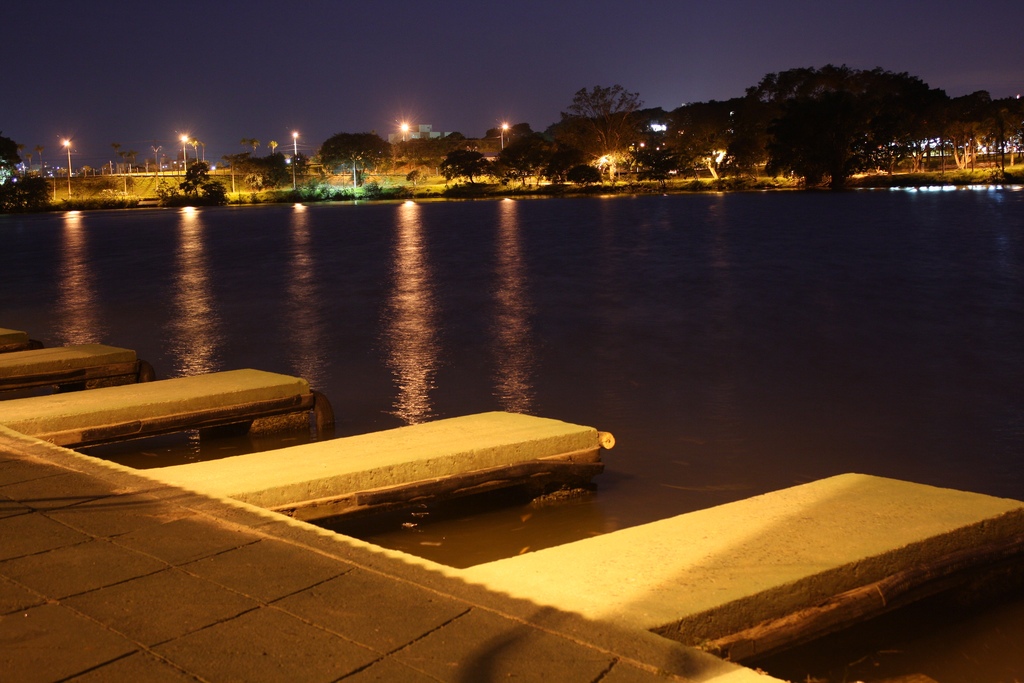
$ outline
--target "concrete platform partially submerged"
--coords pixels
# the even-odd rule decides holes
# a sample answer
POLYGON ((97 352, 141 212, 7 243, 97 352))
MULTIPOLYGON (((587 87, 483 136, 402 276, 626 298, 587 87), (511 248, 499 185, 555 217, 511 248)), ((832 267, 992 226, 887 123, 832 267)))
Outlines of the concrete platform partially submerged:
POLYGON ((512 467, 520 478, 529 478, 564 467, 589 478, 602 469, 597 452, 603 441, 608 447, 610 435, 601 435, 596 429, 555 420, 519 414, 491 412, 408 426, 395 429, 210 461, 146 470, 147 476, 215 496, 230 498, 306 519, 344 514, 354 510, 446 490, 452 494, 462 485, 474 490, 485 490, 489 481, 505 481, 512 467))
MULTIPOLYGON (((858 618, 891 607, 884 592, 897 587, 884 579, 931 565, 956 571, 970 565, 970 553, 980 548, 996 548, 1000 558, 1024 551, 1024 503, 865 475, 847 474, 664 520, 465 569, 461 575, 488 588, 596 619, 654 632, 687 644, 725 643, 724 653, 740 661, 768 651, 770 637, 758 644, 755 626, 818 607, 861 588, 870 605, 857 604, 858 618)), ((847 624, 825 624, 825 633, 847 624)))
POLYGON ((41 343, 31 340, 26 332, 4 328, 0 328, 0 353, 25 350, 35 348, 41 348, 41 343))
POLYGON ((288 414, 308 417, 309 411, 322 409, 329 414, 329 404, 313 391, 304 379, 256 370, 245 369, 129 385, 99 388, 89 391, 16 399, 0 402, 0 423, 18 432, 60 445, 72 447, 134 438, 183 430, 249 422, 288 414))
POLYGON ((0 391, 49 386, 72 388, 93 388, 146 381, 154 379, 152 367, 148 363, 137 358, 134 350, 98 344, 87 344, 66 347, 57 347, 16 351, 0 354, 0 391))

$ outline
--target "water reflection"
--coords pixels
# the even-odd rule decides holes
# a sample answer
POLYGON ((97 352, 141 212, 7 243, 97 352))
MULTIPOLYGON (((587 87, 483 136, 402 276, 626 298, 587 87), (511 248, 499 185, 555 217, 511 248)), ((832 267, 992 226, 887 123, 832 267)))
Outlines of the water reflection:
POLYGON ((533 413, 535 402, 535 390, 533 383, 536 364, 535 352, 531 343, 532 333, 530 322, 531 307, 526 284, 527 274, 524 268, 518 212, 518 202, 507 200, 499 203, 497 253, 497 287, 495 299, 496 311, 492 332, 494 340, 493 351, 496 360, 494 393, 503 409, 510 412, 533 413))
POLYGON ((322 386, 326 362, 325 352, 329 345, 326 341, 319 306, 319 299, 315 267, 310 241, 310 220, 305 205, 295 204, 291 219, 291 235, 292 243, 287 292, 287 316, 289 320, 291 358, 290 364, 295 375, 305 378, 314 386, 322 386))
POLYGON ((173 376, 187 376, 211 372, 219 369, 220 362, 216 352, 221 342, 220 319, 210 292, 210 271, 205 251, 204 230, 201 214, 193 208, 187 207, 180 211, 179 230, 179 245, 176 253, 178 269, 175 285, 175 315, 169 326, 173 376))
POLYGON ((394 243, 392 288, 384 332, 387 365, 394 377, 398 392, 392 412, 408 424, 424 422, 432 416, 430 393, 434 387, 439 355, 439 345, 436 338, 436 305, 433 290, 432 275, 427 264, 421 219, 422 208, 414 202, 406 202, 397 209, 397 235, 394 243))
POLYGON ((62 345, 94 343, 101 341, 98 321, 99 317, 95 278, 91 268, 87 242, 80 212, 70 211, 63 215, 63 231, 57 316, 58 320, 58 332, 62 345))

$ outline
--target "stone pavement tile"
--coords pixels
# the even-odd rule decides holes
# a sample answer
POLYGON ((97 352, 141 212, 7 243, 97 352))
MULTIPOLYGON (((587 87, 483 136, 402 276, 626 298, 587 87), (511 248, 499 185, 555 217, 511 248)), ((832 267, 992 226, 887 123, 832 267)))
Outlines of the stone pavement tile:
POLYGON ((30 508, 7 497, 0 494, 0 518, 12 516, 20 514, 24 514, 32 511, 30 508))
POLYGON ((274 539, 264 539, 248 545, 181 566, 183 570, 264 602, 270 602, 308 588, 349 571, 352 567, 338 560, 274 539))
POLYGON ((166 564, 149 556, 131 551, 104 540, 93 540, 87 542, 0 562, 0 574, 20 583, 52 599, 60 599, 149 574, 165 569, 166 564))
POLYGON ((401 663, 444 681, 485 681, 509 678, 522 681, 581 683, 594 681, 611 668, 614 659, 613 655, 590 648, 564 638, 481 609, 474 609, 465 615, 396 652, 391 656, 401 663))
POLYGON ((0 487, 50 476, 66 471, 55 466, 36 462, 22 458, 0 459, 0 487))
POLYGON ((138 642, 151 646, 234 617, 257 606, 252 600, 204 580, 186 574, 176 569, 168 570, 65 599, 63 603, 138 642))
POLYGON ((0 487, 1 494, 36 510, 51 510, 76 504, 87 500, 109 496, 114 492, 113 486, 103 480, 76 472, 71 472, 57 469, 59 473, 52 476, 25 481, 0 487))
POLYGON ((685 680, 671 675, 666 672, 658 672, 642 669, 635 665, 621 661, 617 661, 608 673, 600 678, 601 683, 651 683, 658 682, 663 683, 668 680, 685 680))
POLYGON ((78 676, 67 679, 68 683, 110 683, 114 682, 177 683, 195 683, 197 679, 164 661, 142 652, 138 652, 101 666, 78 676))
POLYGON ((440 680, 422 672, 410 668, 389 657, 385 657, 369 666, 343 679, 345 683, 371 683, 375 682, 388 683, 399 681, 403 683, 436 683, 440 680))
POLYGON ((32 513, 0 518, 0 561, 88 541, 90 537, 68 528, 39 513, 32 513))
POLYGON ((135 645, 122 637, 58 604, 47 604, 0 618, 0 679, 22 683, 50 682, 60 680, 123 656, 135 650, 135 645))
POLYGON ((273 608, 263 607, 158 646, 153 652, 206 680, 215 681, 244 681, 248 683, 301 681, 309 683, 334 681, 377 659, 380 654, 315 627, 273 608))
POLYGON ((98 537, 113 537, 173 521, 192 514, 187 511, 144 494, 122 494, 89 501, 48 513, 49 517, 69 526, 98 537))
POLYGON ((469 607, 465 604, 398 580, 361 569, 355 569, 342 576, 275 602, 275 606, 381 652, 388 652, 416 639, 467 611, 469 607))
POLYGON ((0 576, 0 615, 8 614, 45 603, 46 599, 42 596, 28 589, 0 576))
POLYGON ((183 564, 255 542, 260 536, 220 524, 216 521, 200 515, 192 515, 157 526, 149 526, 117 537, 115 542, 129 548, 152 555, 174 565, 183 564))

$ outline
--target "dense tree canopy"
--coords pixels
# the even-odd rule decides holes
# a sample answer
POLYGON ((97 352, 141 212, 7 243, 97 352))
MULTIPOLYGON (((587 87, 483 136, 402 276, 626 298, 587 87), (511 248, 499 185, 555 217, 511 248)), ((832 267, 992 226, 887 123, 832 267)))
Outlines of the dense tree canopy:
POLYGON ((354 184, 359 185, 359 171, 376 167, 390 158, 391 150, 391 145, 375 133, 337 133, 322 144, 319 153, 319 158, 324 167, 331 169, 344 165, 350 167, 353 177, 354 184))
POLYGON ((609 87, 595 86, 589 90, 584 88, 577 91, 567 111, 562 113, 562 120, 556 133, 556 139, 564 144, 576 147, 590 154, 594 160, 606 166, 613 181, 619 165, 626 160, 629 147, 634 143, 637 132, 637 119, 634 115, 640 108, 642 104, 638 94, 627 91, 620 84, 609 87))

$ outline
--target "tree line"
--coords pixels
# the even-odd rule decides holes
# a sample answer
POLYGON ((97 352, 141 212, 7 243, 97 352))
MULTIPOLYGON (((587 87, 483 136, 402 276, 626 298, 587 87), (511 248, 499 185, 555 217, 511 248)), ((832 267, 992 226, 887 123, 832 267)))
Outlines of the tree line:
MULTIPOLYGON (((366 175, 401 172, 412 185, 433 174, 472 185, 487 177, 505 184, 540 182, 588 184, 615 181, 624 171, 640 179, 665 182, 671 177, 794 177, 807 187, 843 188, 855 173, 914 171, 930 168, 974 169, 981 154, 997 161, 999 171, 1016 162, 1024 146, 1024 100, 1017 98, 992 99, 985 90, 954 98, 909 74, 826 65, 820 68, 800 68, 768 74, 742 96, 726 100, 689 103, 672 110, 644 107, 639 95, 617 85, 579 89, 558 121, 543 131, 534 131, 528 123, 488 130, 482 138, 471 139, 459 134, 389 143, 375 133, 337 133, 324 141, 312 158, 287 159, 272 141, 270 155, 256 156, 259 140, 242 138, 242 146, 253 150, 223 157, 235 193, 239 184, 253 191, 282 188, 298 176, 348 174, 354 187, 363 184, 366 175)), ((0 207, 45 205, 45 187, 23 170, 17 178, 25 147, 0 135, 0 207)), ((195 180, 180 189, 188 194, 203 184, 195 180)))
POLYGON ((869 172, 919 171, 938 160, 942 168, 973 169, 981 153, 997 159, 1000 171, 1015 163, 1024 146, 1024 102, 1019 98, 992 99, 985 90, 954 98, 908 74, 830 65, 767 74, 739 98, 685 104, 671 111, 644 107, 640 97, 619 85, 579 89, 559 121, 539 133, 523 122, 507 130, 492 128, 483 139, 467 139, 461 135, 389 144, 374 133, 339 133, 325 141, 316 160, 328 169, 346 168, 357 183, 362 171, 383 172, 406 166, 414 182, 421 169, 432 169, 449 180, 461 179, 472 185, 485 176, 510 184, 545 178, 553 182, 614 182, 624 169, 642 179, 665 181, 673 175, 740 176, 794 176, 808 187, 843 188, 854 174, 869 172))

